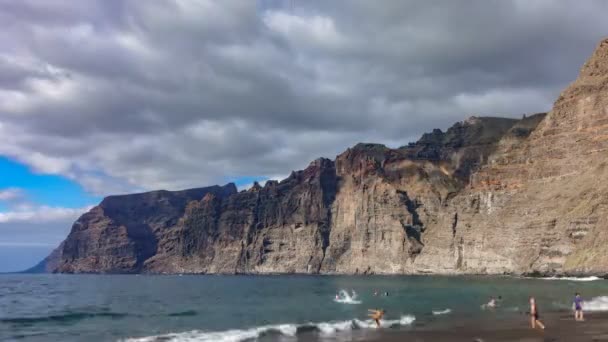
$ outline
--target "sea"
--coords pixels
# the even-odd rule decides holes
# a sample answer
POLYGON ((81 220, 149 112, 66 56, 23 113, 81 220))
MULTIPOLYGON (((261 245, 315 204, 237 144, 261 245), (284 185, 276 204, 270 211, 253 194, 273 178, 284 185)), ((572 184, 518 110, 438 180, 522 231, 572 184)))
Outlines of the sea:
POLYGON ((529 296, 535 296, 541 312, 570 310, 574 292, 580 292, 586 300, 586 311, 608 311, 608 280, 593 277, 583 278, 539 278, 444 276, 309 276, 287 275, 274 276, 164 275, 64 275, 0 274, 0 341, 203 341, 226 342, 253 341, 368 341, 385 329, 408 331, 461 324, 464 318, 514 319, 525 316, 529 296), (379 329, 368 317, 368 309, 384 309, 386 313, 379 329), (495 309, 483 306, 492 298, 501 296, 495 309))

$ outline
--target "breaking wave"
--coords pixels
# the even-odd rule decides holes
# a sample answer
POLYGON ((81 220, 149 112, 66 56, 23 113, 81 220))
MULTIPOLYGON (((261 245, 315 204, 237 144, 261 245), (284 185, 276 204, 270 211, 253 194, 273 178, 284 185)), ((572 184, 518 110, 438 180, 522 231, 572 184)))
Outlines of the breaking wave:
POLYGON ((560 280, 575 281, 586 282, 590 281, 603 280, 603 279, 596 276, 591 276, 587 277, 548 277, 540 278, 538 279, 547 280, 560 280))
POLYGON ((595 297, 588 301, 584 301, 583 304, 583 309, 586 311, 608 311, 608 296, 598 296, 600 297, 595 297))
MULTIPOLYGON (((348 321, 339 321, 303 324, 285 324, 261 326, 248 329, 238 329, 216 332, 201 331, 197 330, 179 333, 175 333, 137 338, 130 338, 123 341, 126 342, 203 342, 238 342, 252 340, 264 336, 275 335, 289 337, 293 337, 300 333, 307 332, 316 332, 322 336, 330 336, 342 332, 367 329, 376 329, 376 324, 371 320, 362 320, 355 319, 348 321)), ((406 326, 411 324, 415 321, 415 317, 411 315, 405 315, 396 320, 381 320, 382 327, 393 327, 406 326)))
POLYGON ((351 295, 345 290, 340 290, 334 299, 335 302, 345 304, 361 304, 362 302, 363 301, 359 300, 357 295, 353 290, 351 295))
POLYGON ((452 310, 448 308, 447 309, 441 310, 436 310, 438 311, 433 310, 432 313, 434 315, 443 315, 451 313, 452 310))

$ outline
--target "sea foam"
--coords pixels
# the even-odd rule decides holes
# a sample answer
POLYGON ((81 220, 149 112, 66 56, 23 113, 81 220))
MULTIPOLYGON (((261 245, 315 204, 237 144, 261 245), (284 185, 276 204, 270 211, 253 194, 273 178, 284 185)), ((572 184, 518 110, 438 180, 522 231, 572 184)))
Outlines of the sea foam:
POLYGON ((586 311, 608 311, 608 296, 598 296, 600 297, 595 297, 588 301, 584 301, 583 304, 583 309, 586 311))
POLYGON ((361 304, 362 302, 360 299, 359 301, 357 295, 353 290, 352 295, 350 294, 345 290, 340 290, 336 298, 334 298, 334 301, 338 303, 345 304, 361 304))
MULTIPOLYGON (((287 337, 293 337, 302 332, 309 331, 316 331, 322 336, 330 336, 337 333, 355 330, 370 329, 376 329, 375 321, 354 319, 349 321, 337 321, 316 323, 268 325, 246 329, 236 329, 217 332, 213 332, 196 330, 185 332, 136 338, 130 338, 123 341, 126 342, 200 342, 239 342, 256 339, 262 336, 274 334, 287 337)), ((415 321, 415 317, 411 315, 405 315, 396 320, 381 320, 381 327, 393 327, 406 326, 411 324, 415 321)))
POLYGON ((434 315, 443 315, 451 313, 452 310, 448 308, 447 309, 441 310, 433 310, 432 313, 434 315))
POLYGON ((539 279, 546 280, 559 280, 576 281, 585 282, 601 280, 603 279, 596 276, 590 276, 588 277, 547 277, 541 278, 539 279))

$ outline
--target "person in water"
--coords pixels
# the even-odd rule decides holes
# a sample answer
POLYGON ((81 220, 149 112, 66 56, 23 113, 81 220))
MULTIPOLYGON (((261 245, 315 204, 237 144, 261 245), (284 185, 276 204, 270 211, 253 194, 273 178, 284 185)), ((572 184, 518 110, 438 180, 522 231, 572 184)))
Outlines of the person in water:
POLYGON ((369 313, 369 317, 376 322, 377 327, 380 327, 380 321, 383 317, 386 312, 384 309, 377 309, 371 310, 373 309, 368 309, 369 313))
POLYGON ((495 308, 497 306, 496 301, 497 300, 493 297, 491 297, 489 301, 486 305, 486 307, 491 308, 495 308))
POLYGON ((539 320, 540 316, 539 314, 539 310, 534 297, 530 297, 529 301, 530 303, 530 312, 529 310, 531 326, 534 330, 537 324, 543 331, 545 329, 545 325, 539 320))
POLYGON ((584 321, 583 312, 583 308, 582 306, 583 300, 579 293, 576 293, 573 301, 574 315, 576 321, 584 321))

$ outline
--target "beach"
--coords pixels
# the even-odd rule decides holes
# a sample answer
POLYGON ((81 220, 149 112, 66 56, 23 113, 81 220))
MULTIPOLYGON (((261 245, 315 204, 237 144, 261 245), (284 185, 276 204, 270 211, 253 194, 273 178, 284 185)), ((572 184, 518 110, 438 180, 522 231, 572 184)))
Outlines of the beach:
POLYGON ((545 330, 535 329, 530 329, 528 316, 522 315, 520 320, 514 319, 510 320, 478 319, 467 319, 448 327, 439 327, 435 325, 423 326, 415 326, 409 331, 385 330, 375 336, 368 336, 367 341, 395 342, 400 341, 425 342, 441 341, 460 342, 482 341, 486 342, 493 341, 505 342, 510 341, 535 342, 560 341, 568 342, 597 341, 608 341, 608 313, 587 313, 585 322, 576 322, 570 312, 547 313, 540 318, 547 326, 545 330))

